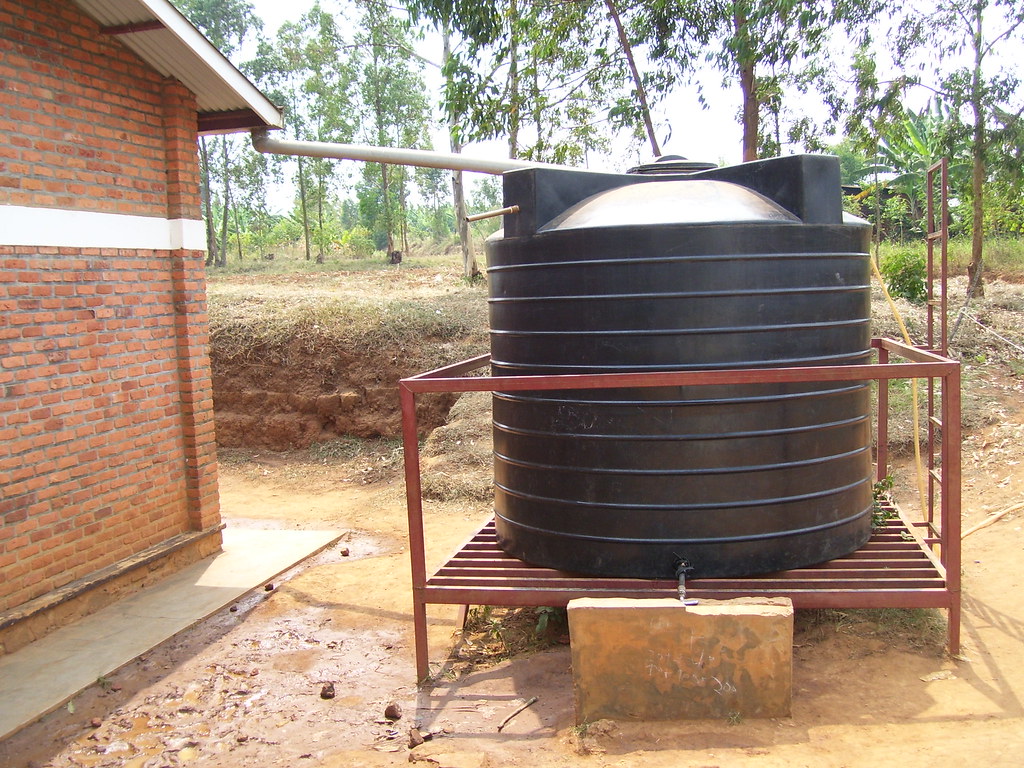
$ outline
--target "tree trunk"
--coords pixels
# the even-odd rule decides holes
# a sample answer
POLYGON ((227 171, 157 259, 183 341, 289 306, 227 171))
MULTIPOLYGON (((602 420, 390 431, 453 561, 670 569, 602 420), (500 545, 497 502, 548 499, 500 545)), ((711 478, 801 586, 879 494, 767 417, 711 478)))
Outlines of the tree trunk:
POLYGON ((224 176, 223 183, 223 207, 221 221, 221 232, 220 249, 217 260, 214 262, 219 266, 226 266, 226 260, 229 223, 230 197, 230 187, 227 140, 226 137, 221 137, 222 145, 223 169, 224 176))
MULTIPOLYGON (((458 232, 462 253, 463 273, 465 277, 472 279, 480 276, 480 270, 476 260, 471 238, 464 193, 463 171, 454 171, 452 175, 453 201, 458 232)), ((461 152, 461 144, 452 138, 451 144, 453 152, 457 153, 461 152)))
POLYGON ((210 165, 207 145, 205 136, 200 136, 200 146, 202 181, 201 191, 205 222, 207 253, 205 262, 206 266, 211 266, 215 263, 217 249, 216 244, 216 237, 213 219, 210 182, 210 165))
POLYGON ((300 201, 300 209, 302 221, 305 251, 305 260, 310 261, 312 256, 311 252, 310 231, 307 206, 306 187, 303 159, 300 155, 298 159, 299 191, 300 201))
POLYGON ((318 231, 316 264, 322 264, 325 262, 324 241, 324 213, 323 208, 324 204, 325 192, 322 176, 318 185, 317 204, 317 223, 318 231))
POLYGON ((974 34, 972 42, 975 56, 971 87, 971 102, 974 115, 974 123, 972 147, 972 249, 971 261, 968 266, 968 280, 967 297, 976 296, 981 297, 985 295, 983 275, 984 195, 985 161, 985 143, 986 139, 983 88, 981 80, 983 51, 982 46, 982 15, 980 4, 976 9, 974 34))
POLYGON ((778 109, 775 109, 773 113, 775 146, 774 154, 781 154, 782 150, 781 137, 781 119, 780 121, 781 104, 778 109))
MULTIPOLYGON (((752 161, 757 159, 757 153, 759 126, 759 106, 757 101, 755 64, 753 60, 744 60, 744 56, 750 55, 740 52, 737 60, 742 96, 742 119, 743 131, 742 146, 744 162, 752 161)), ((735 33, 740 37, 747 22, 746 17, 738 10, 734 17, 735 33)))
POLYGON ((540 69, 535 48, 530 52, 532 76, 530 84, 530 101, 532 105, 532 119, 536 132, 536 140, 532 156, 536 160, 543 160, 546 156, 547 143, 546 138, 547 134, 544 128, 544 106, 540 86, 540 69))
MULTIPOLYGON (((379 54, 378 48, 374 45, 373 52, 373 75, 372 79, 373 91, 372 107, 378 147, 391 146, 387 131, 392 122, 384 106, 384 97, 382 93, 382 76, 380 71, 379 54)), ((380 170, 381 214, 386 238, 386 247, 385 258, 390 259, 394 249, 394 221, 391 196, 389 169, 388 164, 380 163, 380 170)))
POLYGON ((389 257, 394 250, 394 235, 393 231, 394 227, 391 205, 390 182, 387 164, 381 164, 382 194, 382 199, 387 242, 387 253, 389 257))
POLYGON ((654 158, 661 156, 661 150, 657 140, 655 134, 644 85, 634 57, 633 52, 616 7, 614 0, 605 0, 606 7, 616 29, 620 45, 627 61, 641 110, 645 128, 652 150, 654 158))
POLYGON ((241 238, 241 232, 239 218, 238 206, 235 206, 233 212, 234 226, 236 237, 237 248, 236 250, 239 262, 243 261, 243 252, 241 238))
POLYGON ((407 191, 404 177, 400 189, 399 205, 400 203, 400 231, 402 242, 402 248, 403 256, 407 256, 409 252, 408 231, 408 218, 409 220, 407 201, 407 191))
MULTIPOLYGON (((464 277, 472 279, 477 277, 480 273, 475 257, 470 236, 469 224, 466 220, 467 214, 464 193, 463 175, 461 171, 452 171, 452 180, 453 203, 456 225, 461 246, 464 277)), ((462 145, 457 138, 453 122, 449 127, 449 139, 451 151, 456 154, 461 153, 462 145)), ((443 30, 443 63, 447 64, 451 55, 449 31, 443 30)))
POLYGON ((517 0, 510 0, 509 9, 510 40, 509 51, 509 69, 508 80, 509 84, 508 115, 509 122, 508 139, 509 157, 515 160, 519 155, 519 133, 521 117, 520 113, 521 103, 519 86, 518 55, 517 37, 514 30, 515 21, 518 15, 518 7, 517 0))

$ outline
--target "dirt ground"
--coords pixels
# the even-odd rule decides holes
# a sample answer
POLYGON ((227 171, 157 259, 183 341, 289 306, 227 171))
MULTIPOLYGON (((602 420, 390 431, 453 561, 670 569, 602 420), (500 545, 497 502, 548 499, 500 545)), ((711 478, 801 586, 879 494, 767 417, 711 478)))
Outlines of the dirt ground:
MULTIPOLYGON (((228 526, 337 529, 344 540, 263 588, 101 681, 65 707, 0 745, 0 766, 160 768, 164 766, 395 766, 414 761, 446 768, 493 766, 646 766, 907 766, 1020 766, 1024 761, 1024 613, 1021 566, 1024 557, 1024 512, 1013 513, 964 539, 963 648, 956 659, 943 654, 934 627, 899 624, 901 617, 847 612, 799 617, 794 650, 793 715, 788 719, 667 723, 597 723, 575 728, 568 646, 560 645, 492 665, 455 664, 441 669, 456 630, 454 609, 431 607, 431 659, 439 664, 436 684, 418 691, 414 683, 413 643, 404 497, 398 452, 386 445, 368 455, 323 457, 225 452, 221 458, 221 503, 228 526), (538 699, 497 732, 503 720, 531 697, 538 699), (428 741, 410 749, 412 727, 428 741), (390 703, 402 709, 398 720, 384 716, 390 703)), ((963 447, 964 530, 1024 498, 1024 381, 973 348, 965 378, 982 416, 968 428, 963 447)), ((489 514, 486 502, 428 502, 426 532, 432 564, 444 559, 489 514)), ((897 477, 897 487, 912 485, 905 475, 897 477)))

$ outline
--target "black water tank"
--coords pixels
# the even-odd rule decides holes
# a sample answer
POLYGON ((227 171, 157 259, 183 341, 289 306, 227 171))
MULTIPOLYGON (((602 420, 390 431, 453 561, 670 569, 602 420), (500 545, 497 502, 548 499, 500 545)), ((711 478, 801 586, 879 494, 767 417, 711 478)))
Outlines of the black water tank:
MULTIPOLYGON (((866 363, 870 359, 868 226, 843 215, 835 158, 800 156, 676 176, 648 177, 533 169, 505 174, 505 203, 521 207, 487 243, 492 361, 494 375, 693 370, 866 363)), ((672 578, 680 561, 689 562, 694 577, 750 575, 822 562, 851 552, 869 539, 871 520, 870 394, 867 384, 844 382, 824 384, 715 386, 495 393, 494 400, 495 513, 500 546, 512 555, 531 563, 593 575, 672 578)))

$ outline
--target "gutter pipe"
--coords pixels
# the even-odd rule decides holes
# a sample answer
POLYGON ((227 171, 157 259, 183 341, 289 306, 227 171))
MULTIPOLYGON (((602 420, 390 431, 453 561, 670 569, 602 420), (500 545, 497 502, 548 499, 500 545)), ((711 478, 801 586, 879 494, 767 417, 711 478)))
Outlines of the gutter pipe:
POLYGON ((334 143, 302 141, 272 138, 267 129, 255 129, 251 131, 252 146, 261 153, 352 160, 476 172, 497 175, 513 170, 528 168, 562 168, 566 170, 580 171, 584 169, 513 159, 485 159, 432 151, 334 143))

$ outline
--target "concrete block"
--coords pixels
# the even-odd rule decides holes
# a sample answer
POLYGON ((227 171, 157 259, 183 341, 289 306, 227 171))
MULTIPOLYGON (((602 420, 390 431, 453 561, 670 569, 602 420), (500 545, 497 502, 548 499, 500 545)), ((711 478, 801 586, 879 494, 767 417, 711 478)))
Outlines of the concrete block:
POLYGON ((604 718, 623 720, 663 720, 737 717, 761 718, 789 716, 791 707, 793 615, 792 601, 787 598, 741 598, 729 600, 702 600, 697 606, 686 606, 674 599, 581 598, 569 602, 568 610, 577 723, 591 722, 604 718))

